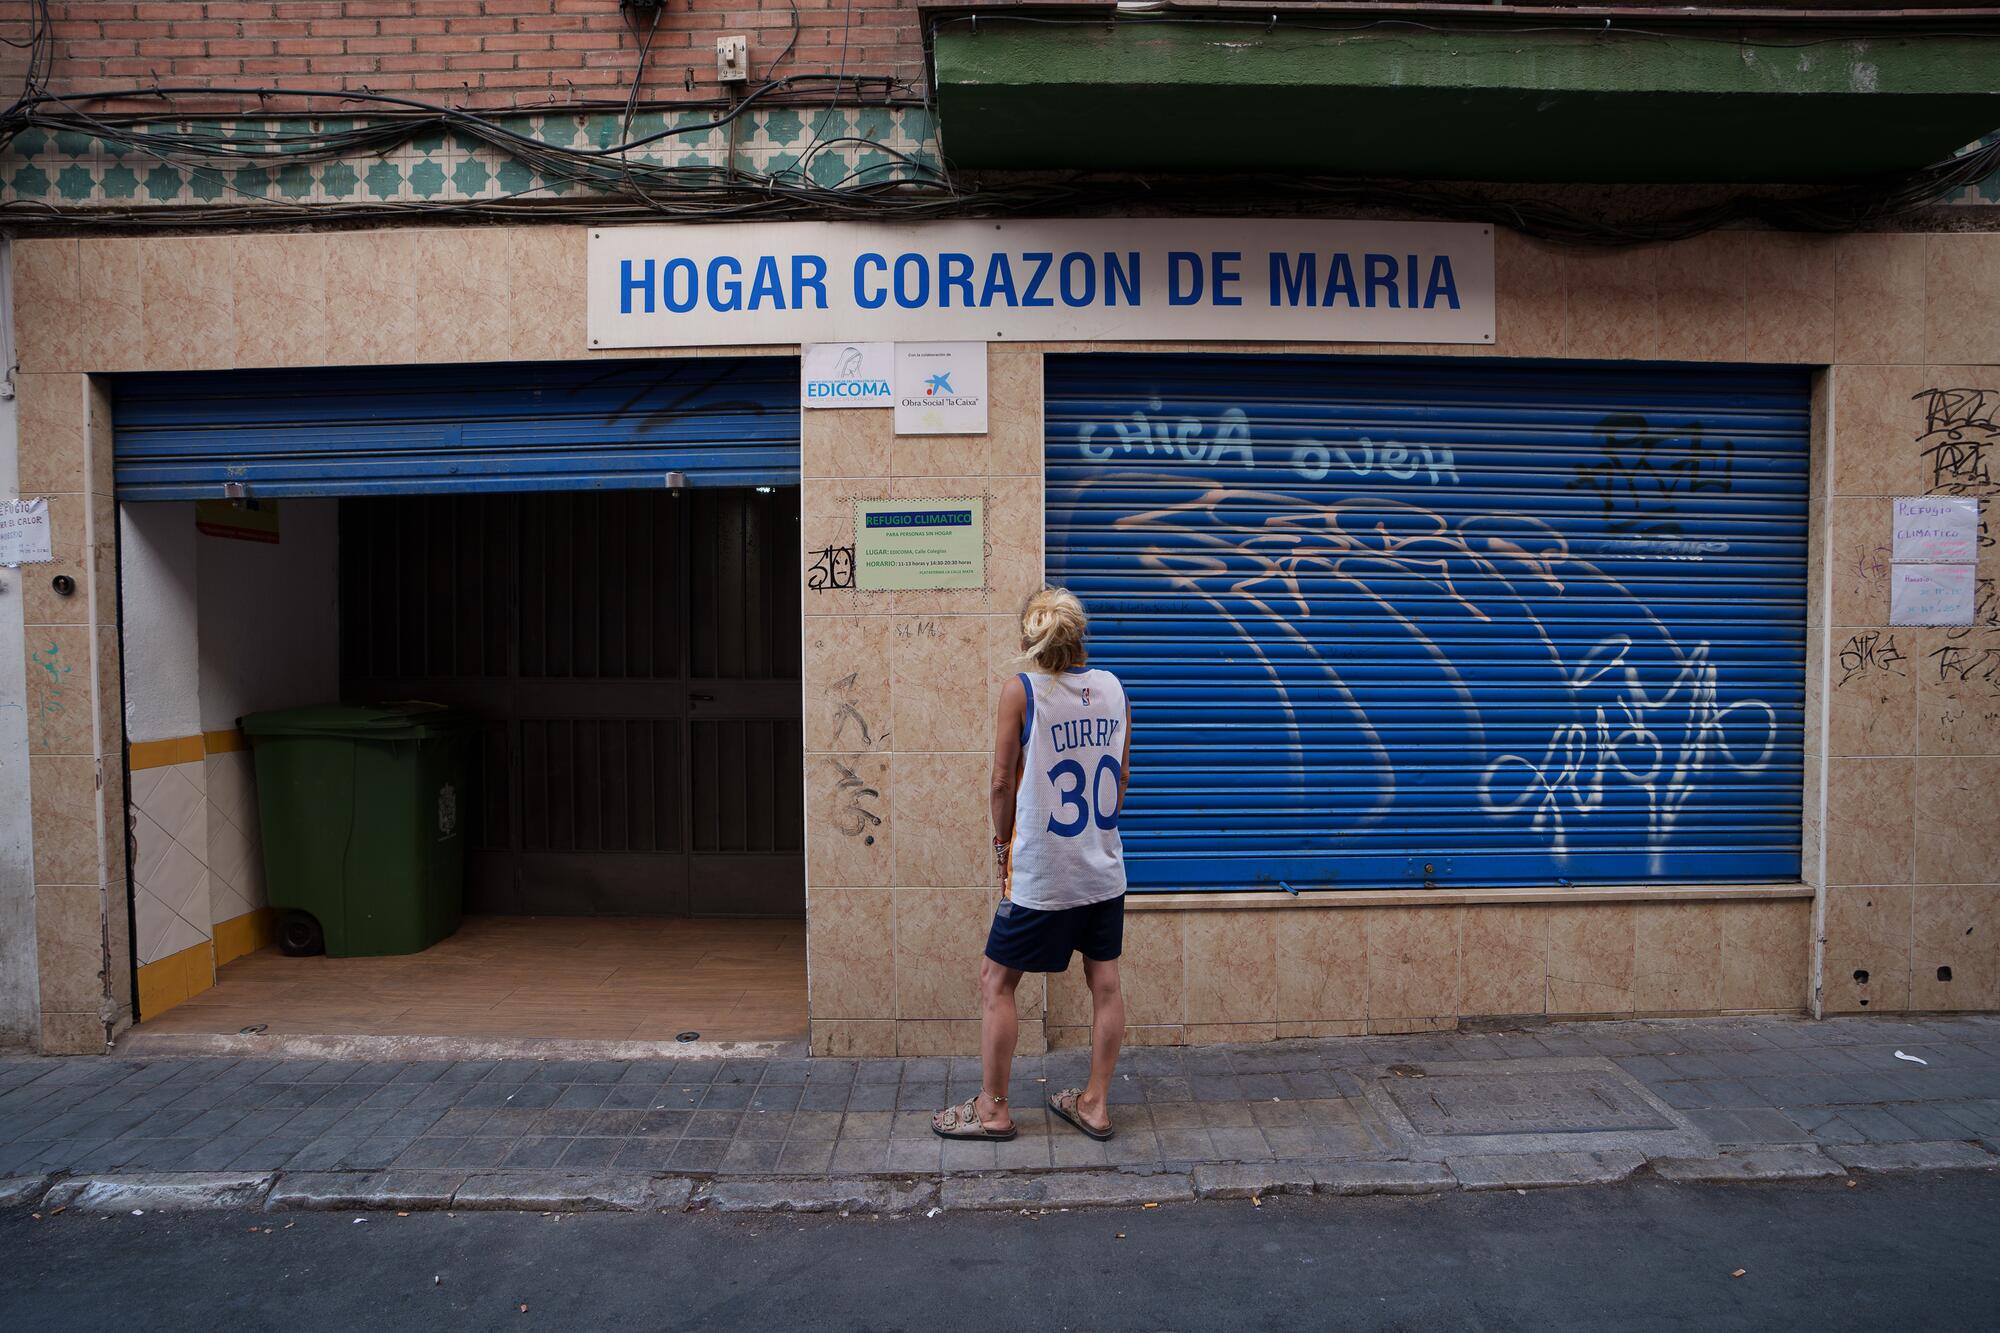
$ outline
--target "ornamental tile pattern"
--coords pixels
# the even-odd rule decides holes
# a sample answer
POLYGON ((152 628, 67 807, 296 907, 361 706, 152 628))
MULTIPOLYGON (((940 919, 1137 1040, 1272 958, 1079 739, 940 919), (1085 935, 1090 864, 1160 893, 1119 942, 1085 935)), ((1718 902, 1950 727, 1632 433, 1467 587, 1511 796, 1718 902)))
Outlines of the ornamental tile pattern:
MULTIPOLYGON (((0 203, 41 203, 64 208, 163 208, 264 203, 323 205, 417 202, 453 203, 558 197, 596 188, 617 188, 622 159, 548 164, 443 130, 426 131, 388 150, 320 162, 283 162, 284 152, 273 152, 273 165, 197 167, 80 133, 29 130, 0 152, 0 203)), ((631 139, 680 131, 629 153, 628 159, 705 177, 724 172, 743 185, 765 178, 838 190, 927 176, 939 168, 939 151, 933 118, 922 107, 781 107, 748 113, 731 124, 716 125, 711 111, 646 112, 633 118, 631 139)), ((562 112, 494 117, 509 131, 543 143, 588 150, 619 142, 619 114, 562 112)), ((270 118, 253 120, 156 122, 138 127, 231 143, 274 136, 306 136, 350 130, 365 123, 349 119, 270 118)))

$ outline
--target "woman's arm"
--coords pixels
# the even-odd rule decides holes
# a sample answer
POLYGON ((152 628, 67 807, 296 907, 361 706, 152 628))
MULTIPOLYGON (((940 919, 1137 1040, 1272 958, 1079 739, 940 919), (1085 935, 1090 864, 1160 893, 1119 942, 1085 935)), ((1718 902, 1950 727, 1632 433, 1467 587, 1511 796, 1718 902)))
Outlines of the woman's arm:
POLYGON ((1123 736, 1123 752, 1120 763, 1120 775, 1118 791, 1118 813, 1122 815, 1130 772, 1131 710, 1129 696, 1125 699, 1126 723, 1123 736))
POLYGON ((1020 678, 1015 676, 1004 683, 998 710, 989 795, 992 824, 996 841, 1008 845, 1013 837, 1021 756, 1021 734, 1026 708, 1026 693, 1020 678))

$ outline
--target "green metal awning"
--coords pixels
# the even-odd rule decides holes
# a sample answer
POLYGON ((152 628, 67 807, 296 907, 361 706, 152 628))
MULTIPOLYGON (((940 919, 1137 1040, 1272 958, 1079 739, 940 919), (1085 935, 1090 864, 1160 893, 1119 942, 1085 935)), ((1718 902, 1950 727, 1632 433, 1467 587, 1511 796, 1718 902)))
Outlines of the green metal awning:
POLYGON ((941 15, 932 21, 932 50, 943 151, 956 167, 971 169, 1088 169, 1186 173, 1287 171, 1436 179, 1613 182, 1833 182, 1907 170, 1937 162, 2000 126, 2000 28, 1989 19, 1934 26, 1696 26, 1665 20, 1409 20, 1292 11, 1245 22, 1242 10, 1134 13, 1071 10, 941 15))

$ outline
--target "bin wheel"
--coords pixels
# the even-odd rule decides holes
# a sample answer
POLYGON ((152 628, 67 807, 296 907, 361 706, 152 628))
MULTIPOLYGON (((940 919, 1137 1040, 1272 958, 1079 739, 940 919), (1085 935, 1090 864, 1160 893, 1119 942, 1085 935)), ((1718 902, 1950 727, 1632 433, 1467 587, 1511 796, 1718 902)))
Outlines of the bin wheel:
POLYGON ((277 927, 278 946, 283 954, 295 957, 324 954, 325 944, 323 929, 315 917, 309 913, 298 910, 285 910, 280 916, 277 927))

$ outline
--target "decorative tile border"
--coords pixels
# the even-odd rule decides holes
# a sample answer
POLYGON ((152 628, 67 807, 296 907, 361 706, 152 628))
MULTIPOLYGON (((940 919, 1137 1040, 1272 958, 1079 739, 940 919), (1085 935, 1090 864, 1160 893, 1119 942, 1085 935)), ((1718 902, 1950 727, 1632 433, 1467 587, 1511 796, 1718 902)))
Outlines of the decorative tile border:
MULTIPOLYGON (((578 163, 574 175, 551 174, 531 161, 455 132, 430 129, 385 152, 316 163, 212 169, 176 166, 135 147, 79 133, 30 130, 17 137, 0 156, 0 203, 33 202, 61 208, 224 207, 277 203, 308 205, 457 203, 557 197, 619 188, 620 158, 578 163)), ((929 111, 911 106, 788 107, 751 111, 732 124, 715 124, 713 111, 649 112, 633 117, 632 139, 674 128, 688 131, 629 154, 630 160, 690 172, 699 184, 714 184, 739 172, 749 185, 764 177, 832 190, 922 178, 940 164, 935 126, 929 111)), ((199 133, 222 142, 349 131, 371 123, 360 118, 291 118, 157 121, 137 128, 184 136, 199 133)), ((618 142, 621 117, 616 113, 550 113, 492 117, 511 131, 553 146, 594 147, 618 142)))
MULTIPOLYGON (((320 163, 199 170, 170 164, 140 150, 81 133, 30 130, 17 137, 0 156, 0 203, 38 203, 65 210, 244 206, 262 204, 317 205, 459 203, 560 197, 621 189, 618 159, 578 164, 574 176, 552 176, 528 160, 454 132, 432 129, 385 152, 320 163)), ((763 176, 833 190, 923 178, 940 167, 936 121, 920 107, 852 106, 755 109, 731 125, 715 125, 713 111, 649 112, 634 116, 630 137, 640 138, 673 128, 689 131, 634 152, 629 159, 690 173, 690 184, 755 183, 763 176)), ((556 146, 591 147, 617 142, 621 117, 615 112, 539 112, 496 115, 492 119, 523 136, 556 146)), ((200 133, 221 141, 348 131, 379 123, 363 119, 289 117, 248 120, 189 119, 145 124, 182 135, 200 133)), ((2000 205, 2000 172, 1941 199, 1944 204, 2000 205)))
MULTIPOLYGON (((1948 204, 1986 205, 2000 204, 2000 172, 1970 184, 1940 202, 1948 204)), ((1968 146, 1967 151, 2000 142, 2000 132, 1987 136, 1968 146)))

